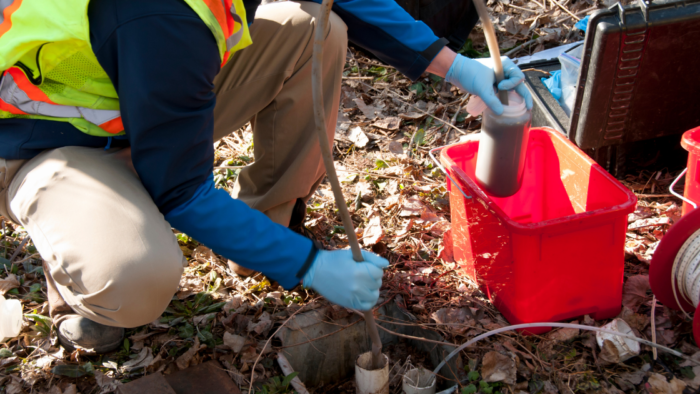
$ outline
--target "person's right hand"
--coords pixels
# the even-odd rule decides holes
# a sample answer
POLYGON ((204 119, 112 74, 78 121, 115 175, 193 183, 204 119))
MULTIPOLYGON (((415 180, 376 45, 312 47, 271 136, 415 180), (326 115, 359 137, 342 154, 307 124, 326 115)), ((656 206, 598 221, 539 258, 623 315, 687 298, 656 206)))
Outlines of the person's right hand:
POLYGON ((389 266, 388 260, 367 251, 362 251, 364 262, 355 262, 349 249, 329 251, 320 250, 311 266, 303 278, 303 286, 312 288, 330 301, 343 307, 365 311, 374 307, 379 297, 379 289, 382 283, 383 269, 389 266))
MULTIPOLYGON (((504 110, 503 106, 494 91, 495 79, 495 75, 493 63, 492 59, 471 59, 458 54, 454 60, 446 75, 446 81, 451 83, 463 90, 469 93, 480 97, 489 108, 497 115, 501 115, 504 110)), ((504 74, 504 80, 497 85, 499 90, 514 90, 524 98, 527 109, 532 109, 533 105, 532 97, 524 83, 524 74, 508 57, 501 57, 504 74)))

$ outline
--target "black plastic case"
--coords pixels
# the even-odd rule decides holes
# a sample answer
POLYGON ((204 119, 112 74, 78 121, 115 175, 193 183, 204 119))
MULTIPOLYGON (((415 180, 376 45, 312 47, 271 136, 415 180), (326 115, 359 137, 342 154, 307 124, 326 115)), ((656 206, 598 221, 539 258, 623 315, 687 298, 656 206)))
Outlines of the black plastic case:
MULTIPOLYGON (((584 43, 584 52, 579 76, 578 91, 572 116, 568 117, 540 80, 545 75, 537 71, 526 71, 526 83, 534 96, 533 125, 553 127, 563 133, 609 170, 624 161, 632 146, 642 146, 633 142, 668 136, 659 141, 659 147, 669 143, 673 146, 678 145, 679 134, 700 125, 700 6, 700 0, 688 1, 671 1, 650 3, 639 0, 637 4, 623 8, 619 3, 609 9, 598 11, 591 16, 584 43)), ((524 64, 520 68, 550 71, 561 68, 556 60, 524 64)))

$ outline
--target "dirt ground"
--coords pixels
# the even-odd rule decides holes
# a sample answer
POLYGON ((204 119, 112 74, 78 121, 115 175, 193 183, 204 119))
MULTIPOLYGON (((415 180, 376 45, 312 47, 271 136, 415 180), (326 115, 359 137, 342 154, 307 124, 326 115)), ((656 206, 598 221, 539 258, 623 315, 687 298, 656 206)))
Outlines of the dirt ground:
MULTIPOLYGON (((347 54, 334 155, 347 202, 362 245, 389 259, 391 266, 385 273, 382 296, 415 318, 412 323, 440 333, 447 342, 462 343, 487 331, 509 325, 484 294, 460 272, 452 254, 450 204, 444 176, 427 155, 431 148, 453 143, 480 129, 480 117, 472 117, 464 110, 468 97, 438 77, 426 75, 412 82, 393 69, 351 47, 347 54)), ((40 257, 24 229, 2 219, 0 246, 0 295, 22 301, 25 317, 21 334, 0 344, 0 393, 110 393, 122 384, 158 370, 166 374, 212 359, 218 360, 245 393, 253 382, 255 394, 293 392, 280 382, 284 377, 275 360, 279 343, 271 337, 292 315, 324 305, 324 299, 302 288, 283 289, 260 274, 245 273, 183 233, 176 235, 189 262, 177 292, 163 316, 149 325, 128 330, 123 346, 112 354, 98 356, 85 349, 68 353, 58 346, 48 310, 40 257)), ((691 392, 700 387, 700 367, 660 351, 655 361, 650 347, 642 346, 641 355, 617 364, 608 350, 599 348, 592 333, 563 328, 542 335, 525 336, 512 332, 492 337, 460 353, 467 381, 460 386, 460 393, 490 393, 651 392, 655 394, 691 392)), ((680 216, 679 201, 665 193, 668 186, 678 173, 663 169, 640 168, 619 180, 640 197, 637 210, 629 216, 625 252, 625 278, 622 317, 638 336, 696 357, 700 353, 693 340, 690 319, 655 302, 648 283, 649 261, 665 232, 680 216)), ((503 52, 512 57, 525 56, 549 47, 582 39, 582 33, 572 28, 575 21, 605 4, 584 0, 503 0, 489 2, 503 52)), ((336 213, 330 186, 324 182, 309 203, 305 227, 329 249, 347 247, 347 238, 336 213)), ((253 162, 252 131, 247 126, 216 143, 215 181, 218 187, 230 190, 241 167, 253 162)), ((428 365, 424 357, 402 342, 386 350, 395 366, 428 365)), ((477 27, 462 52, 473 57, 488 56, 481 31, 477 27)), ((352 381, 331 383, 313 392, 355 392, 352 381)), ((577 322, 596 327, 607 323, 584 316, 577 322)), ((397 380, 391 392, 400 392, 397 380)))

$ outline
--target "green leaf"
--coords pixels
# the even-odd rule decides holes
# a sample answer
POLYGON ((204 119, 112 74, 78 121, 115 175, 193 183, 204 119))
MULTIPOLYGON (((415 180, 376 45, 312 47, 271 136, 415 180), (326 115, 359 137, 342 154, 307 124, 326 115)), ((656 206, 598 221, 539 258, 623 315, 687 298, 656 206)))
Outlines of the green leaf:
POLYGON ((32 293, 40 292, 42 288, 42 285, 39 283, 35 283, 31 285, 29 290, 31 294, 32 293))
POLYGON ((291 374, 287 375, 283 381, 282 382, 282 387, 283 385, 286 389, 288 387, 291 382, 298 374, 298 372, 292 372, 291 374))
POLYGON ((124 350, 128 353, 130 352, 130 343, 128 339, 129 338, 124 338, 123 345, 124 350))
POLYGON ((460 112, 456 119, 456 122, 459 123, 464 122, 470 115, 469 113, 465 112, 460 112))
POLYGON ((11 357, 13 354, 10 350, 6 348, 2 348, 1 350, 0 348, 0 359, 2 358, 11 357))
POLYGON ((193 337, 195 333, 195 329, 194 328, 191 324, 187 323, 177 328, 179 329, 178 330, 178 334, 181 338, 185 339, 193 337))
POLYGON ((391 167, 383 160, 376 160, 375 163, 375 169, 387 168, 391 167))
POLYGON ((48 337, 51 331, 52 319, 49 317, 33 313, 35 314, 25 314, 24 316, 29 319, 35 322, 35 327, 41 334, 48 337))
POLYGON ((213 304, 209 306, 202 308, 195 313, 197 314, 206 314, 214 312, 218 312, 227 303, 225 302, 221 302, 219 303, 213 304))
MULTIPOLYGON (((694 379, 696 375, 695 374, 692 367, 684 367, 680 369, 681 374, 686 378, 689 379, 694 379)), ((0 352, 0 357, 1 355, 1 350, 0 352)))
POLYGON ((488 57, 489 55, 488 51, 486 52, 480 52, 474 49, 473 47, 473 43, 471 39, 468 39, 465 43, 463 47, 457 52, 468 57, 473 58, 481 58, 488 57))
POLYGON ((544 388, 544 382, 543 382, 539 380, 532 379, 528 384, 528 388, 530 393, 532 394, 536 394, 543 390, 544 388))
POLYGON ((87 363, 83 365, 58 365, 52 368, 52 373, 56 375, 66 376, 73 378, 78 378, 92 373, 94 370, 91 363, 87 363))
POLYGON ((179 241, 183 243, 187 243, 191 240, 190 239, 187 234, 183 233, 179 233, 175 235, 178 240, 179 241))
POLYGON ((473 394, 477 392, 477 389, 475 385, 474 384, 470 384, 462 389, 462 394, 473 394))
POLYGON ((468 373, 467 377, 469 381, 474 381, 478 380, 480 376, 478 372, 473 370, 468 373))
POLYGON ((420 82, 413 84, 408 90, 412 91, 419 97, 423 96, 425 92, 427 89, 425 84, 421 82, 420 82))
POLYGON ((416 145, 422 145, 424 144, 425 130, 423 129, 419 129, 416 133, 414 138, 413 140, 416 145))

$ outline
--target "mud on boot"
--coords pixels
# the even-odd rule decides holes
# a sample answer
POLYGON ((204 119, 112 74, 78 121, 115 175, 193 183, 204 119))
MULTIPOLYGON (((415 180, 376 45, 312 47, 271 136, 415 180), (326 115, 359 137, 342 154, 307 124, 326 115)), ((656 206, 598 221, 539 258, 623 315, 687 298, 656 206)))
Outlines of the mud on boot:
POLYGON ((88 349, 92 349, 99 354, 110 352, 117 349, 123 342, 125 332, 124 328, 114 327, 103 325, 78 315, 65 316, 58 325, 58 338, 61 345, 68 350, 71 351, 78 347, 88 349))

